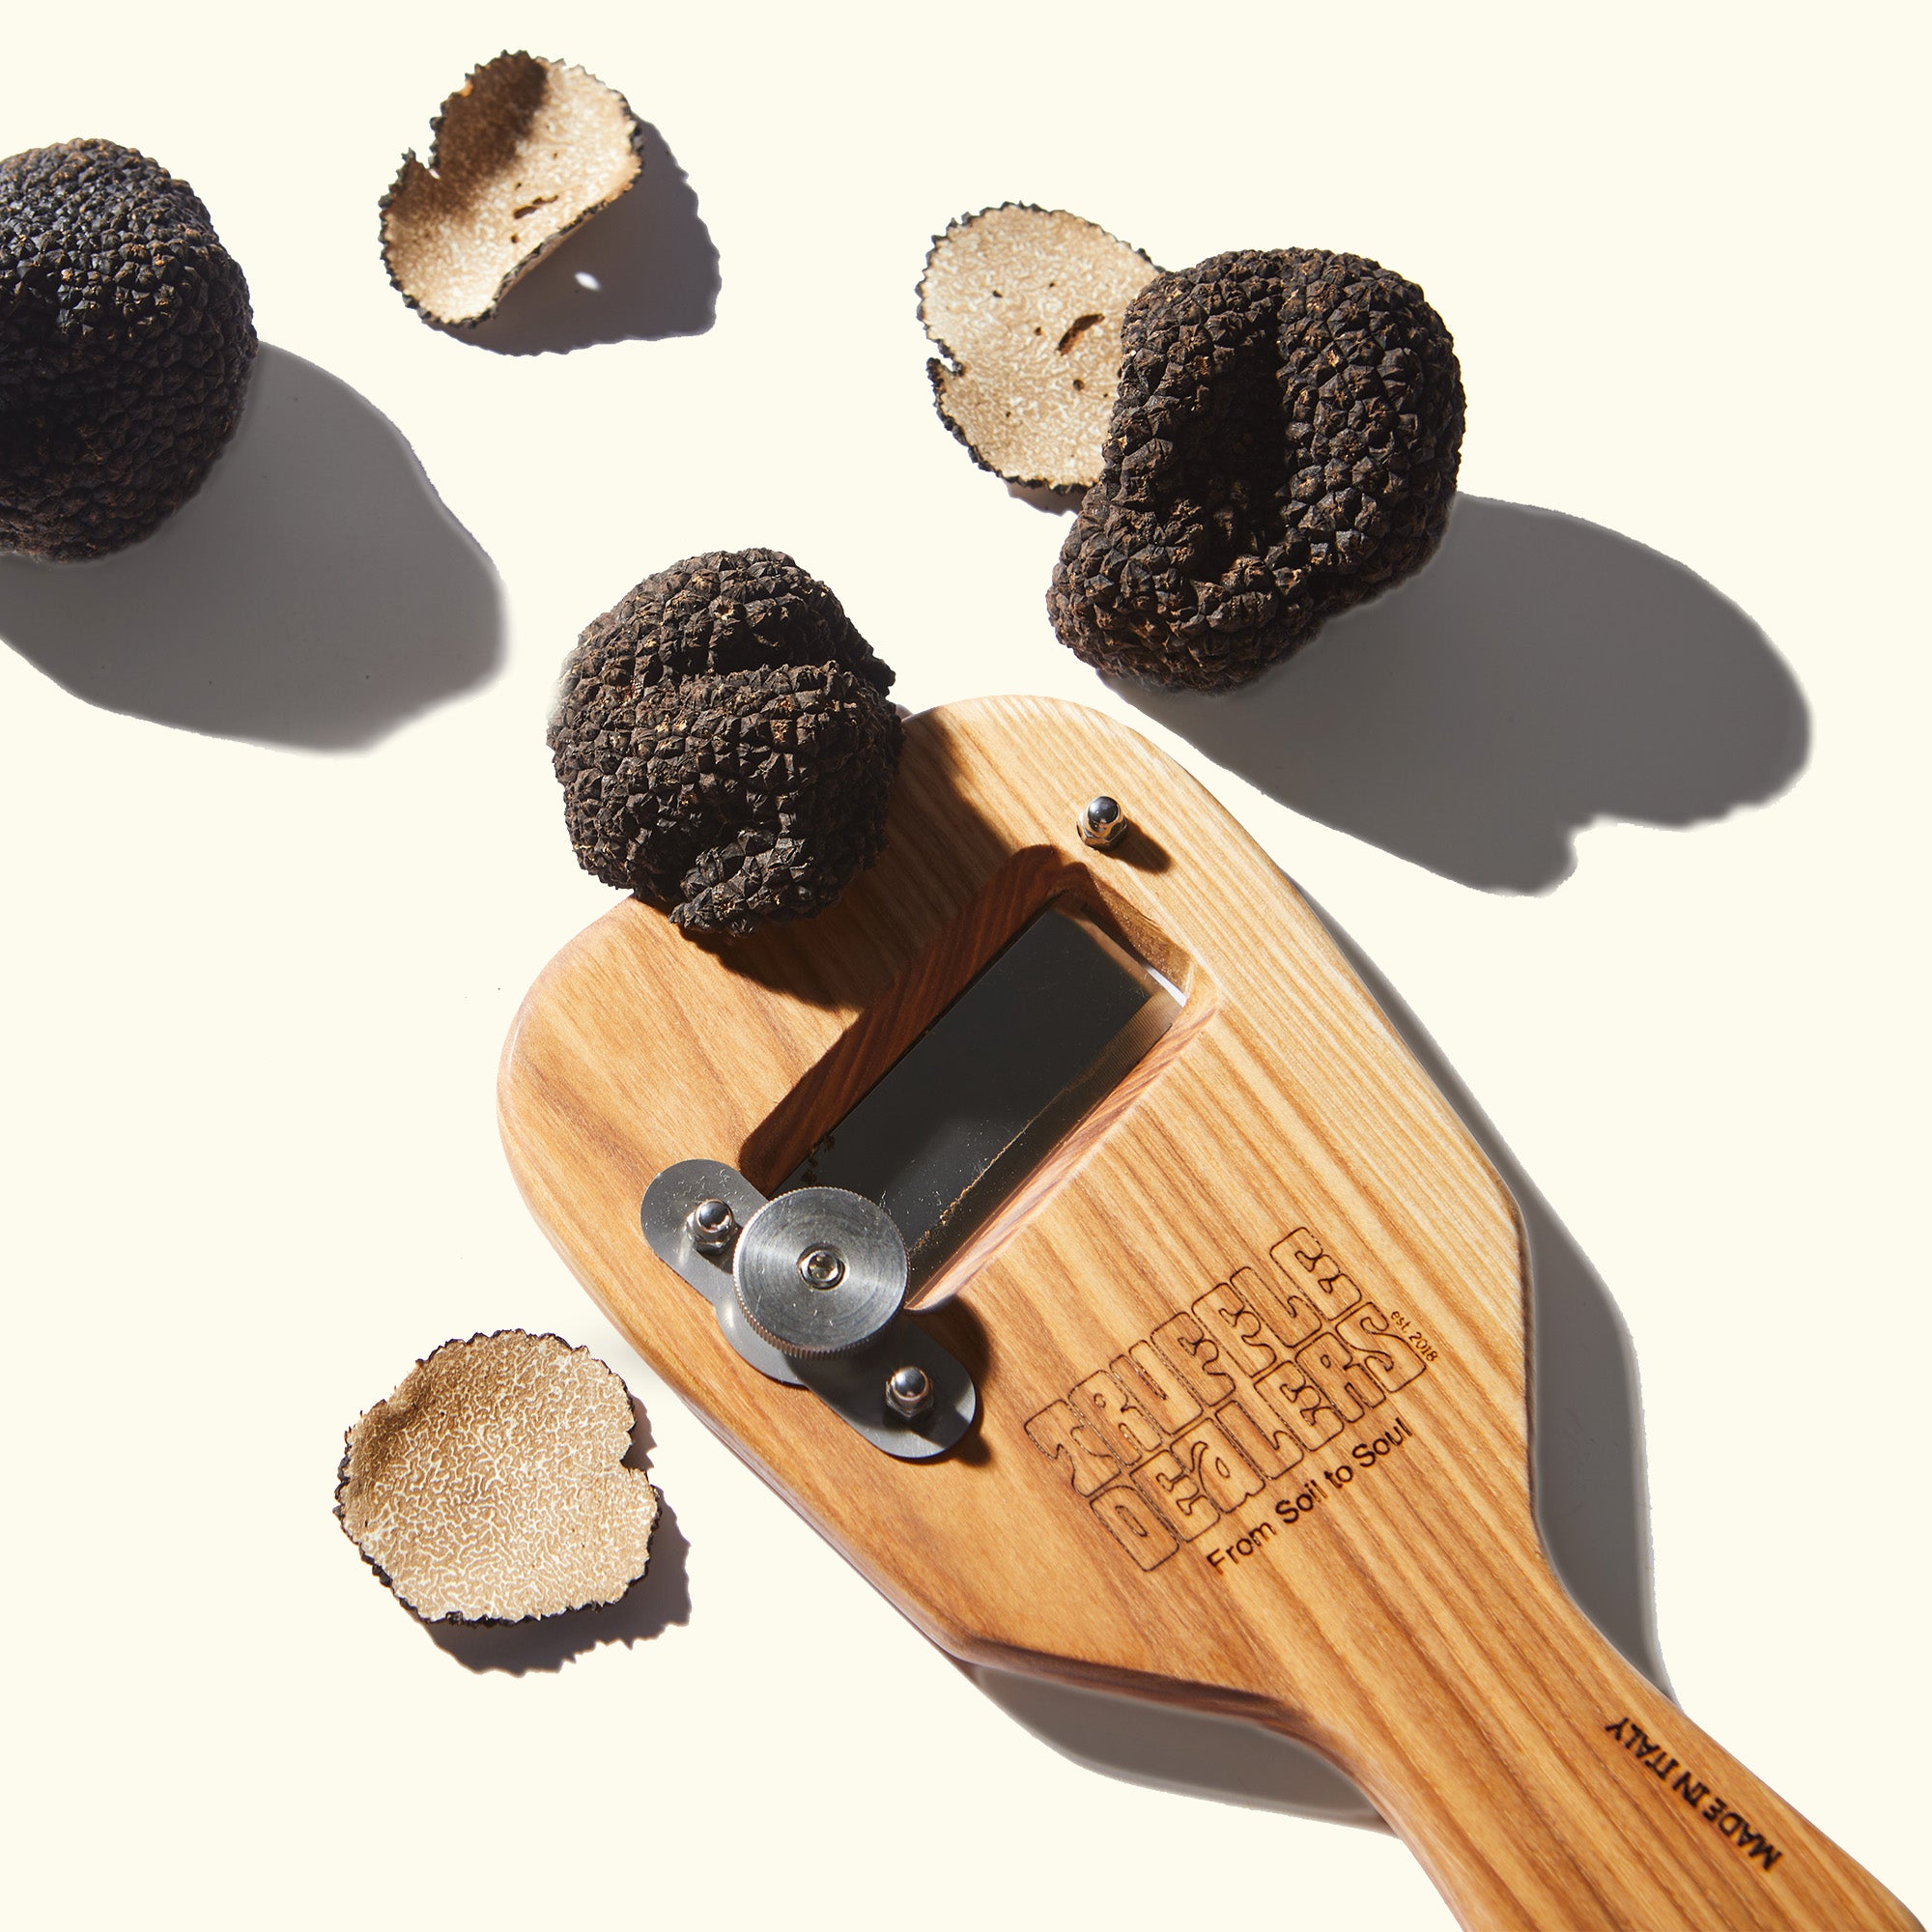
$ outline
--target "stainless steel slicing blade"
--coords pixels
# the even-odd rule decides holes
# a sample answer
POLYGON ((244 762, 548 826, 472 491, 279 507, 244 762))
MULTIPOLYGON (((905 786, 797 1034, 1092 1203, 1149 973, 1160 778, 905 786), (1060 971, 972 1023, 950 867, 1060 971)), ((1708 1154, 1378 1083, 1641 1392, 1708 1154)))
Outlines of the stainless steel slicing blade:
POLYGON ((1080 912, 1053 905, 1033 920, 812 1149, 776 1191, 815 1184, 846 1188, 881 1204, 898 1226, 909 1249, 913 1296, 985 1220, 1053 1145, 1142 1059, 1173 1023, 1182 1005, 1178 991, 1080 912))

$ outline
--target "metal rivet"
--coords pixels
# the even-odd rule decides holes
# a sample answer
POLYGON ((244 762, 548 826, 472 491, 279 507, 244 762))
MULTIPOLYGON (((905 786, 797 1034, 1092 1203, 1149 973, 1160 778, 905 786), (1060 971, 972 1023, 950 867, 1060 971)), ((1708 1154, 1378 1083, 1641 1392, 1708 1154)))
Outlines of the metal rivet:
POLYGON ((836 1248, 821 1244, 809 1248, 800 1255, 798 1265, 799 1274, 808 1286, 815 1290, 826 1291, 838 1287, 844 1278, 846 1270, 844 1259, 836 1248))
POLYGON ((1091 847, 1106 849, 1117 843, 1128 827, 1128 821, 1119 803, 1110 796, 1098 795, 1089 801, 1079 814, 1078 829, 1082 841, 1091 847))
POLYGON ((739 1232, 737 1217, 728 1203, 721 1198, 711 1197, 698 1202, 687 1217, 685 1225, 693 1245, 702 1255, 719 1255, 731 1246, 739 1232))
POLYGON ((932 1383, 925 1371, 910 1363, 897 1369, 888 1380, 885 1392, 886 1403, 895 1413, 908 1420, 914 1420, 931 1407, 933 1400, 932 1383))

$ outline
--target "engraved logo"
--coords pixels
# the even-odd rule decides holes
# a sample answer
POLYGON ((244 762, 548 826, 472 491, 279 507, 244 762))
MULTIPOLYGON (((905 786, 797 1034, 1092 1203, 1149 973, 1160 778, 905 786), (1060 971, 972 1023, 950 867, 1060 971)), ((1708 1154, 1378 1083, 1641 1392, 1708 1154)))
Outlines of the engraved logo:
POLYGON ((1151 1570, 1423 1373, 1435 1350, 1405 1339, 1305 1226, 1296 1228, 1269 1250, 1266 1266, 1241 1266, 1027 1421, 1027 1435, 1061 1470, 1096 1520, 1144 1570, 1151 1570))

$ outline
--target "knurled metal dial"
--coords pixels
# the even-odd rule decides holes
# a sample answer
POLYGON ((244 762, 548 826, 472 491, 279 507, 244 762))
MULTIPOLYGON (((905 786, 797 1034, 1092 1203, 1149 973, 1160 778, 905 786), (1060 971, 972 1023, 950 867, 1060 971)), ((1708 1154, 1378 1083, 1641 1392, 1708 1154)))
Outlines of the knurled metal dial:
POLYGON ((823 1186, 799 1188, 772 1199, 745 1224, 731 1264, 735 1293, 746 1319, 757 1335, 789 1356, 837 1355, 860 1348, 879 1334, 899 1314, 908 1287, 907 1250, 895 1223, 877 1204, 847 1190, 823 1186))

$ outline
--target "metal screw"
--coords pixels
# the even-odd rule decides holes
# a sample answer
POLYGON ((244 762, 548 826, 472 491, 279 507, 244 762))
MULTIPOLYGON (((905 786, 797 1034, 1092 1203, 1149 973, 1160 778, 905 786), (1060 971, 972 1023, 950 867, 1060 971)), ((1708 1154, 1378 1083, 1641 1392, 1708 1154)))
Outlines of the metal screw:
POLYGON ((688 1214, 685 1225, 693 1245, 701 1255, 716 1256, 729 1248, 740 1231, 735 1212, 726 1201, 713 1197, 699 1201, 688 1214))
POLYGON ((838 1287, 844 1278, 846 1270, 844 1259, 835 1247, 819 1245, 808 1249, 799 1257, 798 1272, 808 1286, 816 1290, 830 1290, 838 1287))
POLYGON ((1092 848, 1108 849, 1117 843, 1127 829, 1129 822, 1118 801, 1106 795, 1096 795, 1083 809, 1077 821, 1081 840, 1092 848))
POLYGON ((926 1373, 916 1365, 909 1364, 896 1369, 886 1384, 885 1399, 889 1407, 907 1421, 916 1419, 931 1407, 933 1400, 932 1382, 926 1373))

